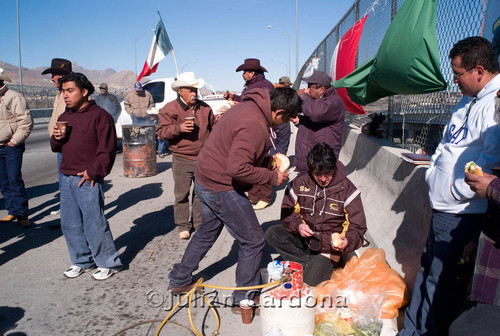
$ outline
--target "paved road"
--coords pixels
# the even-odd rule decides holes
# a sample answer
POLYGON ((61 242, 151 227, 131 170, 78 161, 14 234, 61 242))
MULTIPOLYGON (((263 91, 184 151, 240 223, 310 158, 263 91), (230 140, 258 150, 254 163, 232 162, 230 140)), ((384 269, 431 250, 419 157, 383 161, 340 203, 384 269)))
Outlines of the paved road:
MULTIPOLYGON (((44 124, 38 126, 28 141, 24 159, 23 172, 30 200, 31 215, 34 225, 29 229, 22 229, 15 223, 3 224, 0 233, 0 335, 114 335, 124 328, 142 321, 162 319, 168 314, 173 298, 167 289, 167 275, 174 263, 180 260, 187 243, 179 240, 173 222, 173 181, 171 171, 171 156, 158 160, 158 175, 149 178, 135 179, 123 177, 122 154, 117 155, 116 163, 111 173, 106 179, 106 214, 126 269, 104 282, 94 281, 88 273, 76 279, 64 279, 63 272, 70 264, 65 242, 60 230, 51 230, 48 226, 59 222, 58 216, 51 216, 50 212, 58 208, 57 189, 56 157, 50 150, 44 124)), ((231 236, 224 230, 217 242, 204 259, 197 274, 209 283, 224 286, 235 286, 234 278, 238 249, 231 236)), ((260 335, 260 322, 258 316, 251 325, 243 325, 239 316, 232 314, 229 308, 219 305, 218 311, 221 318, 220 335, 260 335)), ((215 321, 200 304, 201 300, 197 300, 193 316, 196 327, 210 335, 214 329, 215 321)), ((257 213, 259 220, 264 228, 277 223, 283 190, 278 190, 277 201, 273 206, 257 213)), ((119 335, 154 335, 160 323, 151 322, 132 329, 119 335)), ((193 335, 182 327, 168 324, 159 335, 193 335)), ((174 316, 173 320, 189 326, 185 307, 174 316)), ((219 291, 217 301, 222 303, 231 292, 219 291)), ((6 216, 4 200, 0 197, 0 217, 6 216)), ((267 265, 271 251, 267 247, 262 265, 267 265)))

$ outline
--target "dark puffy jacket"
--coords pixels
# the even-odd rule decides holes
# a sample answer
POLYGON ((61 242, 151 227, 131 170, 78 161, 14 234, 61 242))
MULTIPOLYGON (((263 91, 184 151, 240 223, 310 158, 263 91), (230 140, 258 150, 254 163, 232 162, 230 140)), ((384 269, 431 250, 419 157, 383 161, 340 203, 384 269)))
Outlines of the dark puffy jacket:
POLYGON ((338 157, 342 143, 342 135, 345 111, 342 101, 336 92, 333 86, 326 90, 321 98, 317 100, 312 99, 309 95, 305 94, 300 96, 303 101, 302 107, 304 116, 301 116, 296 139, 294 164, 299 172, 308 172, 307 161, 307 157, 310 151, 316 144, 324 142, 333 148, 336 156, 338 157))
POLYGON ((282 223, 288 232, 299 235, 299 225, 305 223, 316 233, 315 237, 319 238, 320 244, 311 244, 311 240, 316 238, 305 238, 306 242, 311 250, 318 252, 329 254, 331 259, 337 262, 342 254, 351 252, 361 247, 366 229, 366 220, 359 191, 346 176, 344 166, 337 160, 337 170, 331 184, 324 188, 318 186, 308 173, 299 174, 291 183, 292 191, 287 187, 281 209, 281 217, 282 223), (340 252, 332 249, 331 236, 334 232, 341 233, 347 227, 345 234, 348 244, 344 251, 340 252))

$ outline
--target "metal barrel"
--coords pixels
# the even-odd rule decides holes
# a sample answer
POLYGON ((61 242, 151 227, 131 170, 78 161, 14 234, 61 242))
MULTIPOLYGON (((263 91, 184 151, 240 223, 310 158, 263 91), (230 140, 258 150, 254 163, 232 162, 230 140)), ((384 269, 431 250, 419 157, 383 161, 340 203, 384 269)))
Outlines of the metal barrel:
POLYGON ((122 125, 122 132, 123 154, 123 162, 124 176, 133 178, 153 176, 157 174, 156 149, 156 144, 155 125, 122 125))

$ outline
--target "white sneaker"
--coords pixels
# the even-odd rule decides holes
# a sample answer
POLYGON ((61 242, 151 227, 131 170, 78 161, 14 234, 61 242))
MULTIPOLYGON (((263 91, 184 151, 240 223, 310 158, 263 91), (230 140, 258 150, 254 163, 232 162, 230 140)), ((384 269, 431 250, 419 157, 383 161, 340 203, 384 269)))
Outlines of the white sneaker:
POLYGON ((69 269, 64 272, 64 275, 68 278, 76 278, 83 274, 84 273, 91 270, 95 268, 96 267, 86 268, 82 268, 75 265, 71 265, 69 269))
POLYGON ((92 276, 95 280, 105 280, 109 278, 113 275, 121 271, 121 267, 120 269, 115 269, 103 268, 99 267, 98 270, 93 273, 92 276))

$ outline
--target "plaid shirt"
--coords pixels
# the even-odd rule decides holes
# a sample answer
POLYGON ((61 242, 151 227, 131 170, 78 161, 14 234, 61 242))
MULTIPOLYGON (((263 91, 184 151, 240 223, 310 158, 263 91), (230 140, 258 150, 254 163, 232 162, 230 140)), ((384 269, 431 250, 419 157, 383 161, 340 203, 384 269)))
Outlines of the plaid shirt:
MULTIPOLYGON (((473 301, 500 306, 500 248, 495 247, 495 241, 482 232, 480 236, 479 241, 473 280, 471 296, 471 300, 473 301)), ((487 189, 486 195, 489 201, 489 206, 496 208, 496 210, 500 209, 500 177, 491 182, 487 189)), ((495 216, 494 221, 500 221, 499 217, 495 216)))

